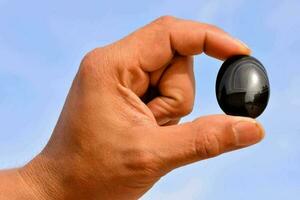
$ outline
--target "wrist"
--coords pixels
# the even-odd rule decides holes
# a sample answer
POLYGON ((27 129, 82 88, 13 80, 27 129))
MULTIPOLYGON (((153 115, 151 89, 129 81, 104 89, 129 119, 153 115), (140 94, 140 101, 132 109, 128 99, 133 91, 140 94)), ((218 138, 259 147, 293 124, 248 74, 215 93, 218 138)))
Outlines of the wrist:
POLYGON ((16 169, 24 188, 31 196, 33 197, 29 199, 40 200, 51 200, 53 199, 60 200, 63 195, 61 193, 62 190, 59 190, 59 186, 58 181, 53 172, 50 162, 40 154, 27 164, 21 168, 16 169))
POLYGON ((22 168, 18 169, 18 173, 20 176, 24 185, 30 192, 34 198, 30 198, 30 200, 55 200, 78 199, 92 199, 99 196, 99 192, 104 199, 110 199, 101 185, 102 184, 95 184, 94 178, 90 171, 87 167, 83 167, 83 160, 72 154, 64 155, 56 155, 56 153, 51 152, 51 153, 43 151, 30 162, 22 168))

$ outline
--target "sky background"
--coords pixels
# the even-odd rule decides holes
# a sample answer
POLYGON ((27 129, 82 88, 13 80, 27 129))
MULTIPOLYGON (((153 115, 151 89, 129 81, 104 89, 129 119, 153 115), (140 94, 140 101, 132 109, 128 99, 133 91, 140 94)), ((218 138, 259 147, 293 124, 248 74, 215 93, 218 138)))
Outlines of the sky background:
MULTIPOLYGON (((270 102, 264 113, 258 119, 265 127, 267 136, 264 141, 250 148, 227 154, 178 169, 161 179, 142 199, 191 200, 205 199, 214 200, 224 199, 237 200, 269 199, 276 200, 288 199, 293 200, 300 199, 300 70, 299 64, 300 48, 300 1, 296 0, 188 0, 116 1, 89 0, 81 1, 72 0, 32 1, 0 0, 0 169, 21 166, 34 157, 46 144, 56 123, 72 80, 85 53, 96 47, 105 45, 115 41, 162 15, 170 15, 215 24, 248 44, 253 51, 253 56, 257 57, 265 66, 268 72, 271 86, 270 102)), ((195 71, 197 92, 194 111, 182 121, 186 121, 208 114, 222 113, 217 103, 214 90, 216 77, 221 62, 203 55, 195 57, 195 71)))

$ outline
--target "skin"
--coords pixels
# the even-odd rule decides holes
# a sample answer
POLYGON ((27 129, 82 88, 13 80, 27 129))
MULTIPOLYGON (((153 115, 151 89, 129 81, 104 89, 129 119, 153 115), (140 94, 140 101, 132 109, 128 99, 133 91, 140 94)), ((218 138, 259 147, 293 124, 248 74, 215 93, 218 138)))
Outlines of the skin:
POLYGON ((5 200, 38 200, 87 199, 92 200, 101 199, 120 200, 137 199, 150 189, 160 178, 172 170, 190 163, 213 157, 229 151, 240 149, 259 142, 265 136, 262 126, 253 119, 223 115, 214 115, 197 118, 193 121, 177 125, 180 118, 190 113, 193 108, 195 89, 193 69, 193 55, 204 53, 210 56, 223 60, 233 55, 240 54, 250 54, 249 48, 220 29, 211 25, 166 16, 161 17, 124 38, 110 45, 92 50, 83 59, 73 83, 58 121, 50 140, 40 154, 23 167, 9 170, 0 171, 0 199, 5 200))

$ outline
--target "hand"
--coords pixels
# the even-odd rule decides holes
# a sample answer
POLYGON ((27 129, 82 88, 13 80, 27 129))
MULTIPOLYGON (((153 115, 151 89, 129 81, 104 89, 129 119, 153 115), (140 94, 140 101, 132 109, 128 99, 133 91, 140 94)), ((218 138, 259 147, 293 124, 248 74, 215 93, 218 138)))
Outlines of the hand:
POLYGON ((219 155, 225 152, 242 148, 258 142, 263 138, 263 130, 260 124, 252 119, 222 115, 217 115, 202 117, 190 122, 177 125, 181 117, 190 113, 193 107, 195 93, 193 67, 193 55, 204 53, 222 60, 237 54, 249 54, 250 50, 237 40, 218 28, 211 25, 169 17, 161 17, 148 25, 111 45, 91 51, 84 58, 69 93, 62 112, 49 143, 39 155, 19 171, 25 183, 31 188, 37 199, 111 199, 136 199, 140 197, 147 191, 164 175, 174 169, 187 164, 219 155))

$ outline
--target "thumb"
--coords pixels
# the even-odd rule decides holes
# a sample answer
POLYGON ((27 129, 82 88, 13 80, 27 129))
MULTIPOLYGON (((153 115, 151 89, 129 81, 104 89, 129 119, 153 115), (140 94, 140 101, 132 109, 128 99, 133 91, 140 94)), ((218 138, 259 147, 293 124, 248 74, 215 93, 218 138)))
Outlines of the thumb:
POLYGON ((190 122, 178 125, 159 127, 159 131, 155 134, 156 139, 155 146, 158 155, 166 168, 165 170, 170 170, 193 162, 217 156, 223 153, 252 145, 260 141, 264 136, 264 131, 261 125, 253 119, 244 117, 236 117, 224 115, 214 115, 212 116, 202 117, 190 122))

